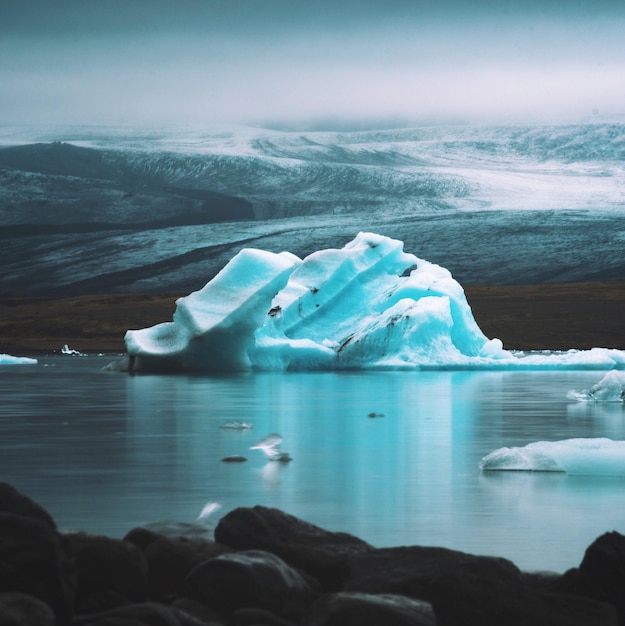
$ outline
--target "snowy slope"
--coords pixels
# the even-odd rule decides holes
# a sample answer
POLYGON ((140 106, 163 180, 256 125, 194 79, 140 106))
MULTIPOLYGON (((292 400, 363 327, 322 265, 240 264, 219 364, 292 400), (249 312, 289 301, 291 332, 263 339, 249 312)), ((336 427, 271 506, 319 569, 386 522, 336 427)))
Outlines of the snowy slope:
POLYGON ((250 244, 277 252, 288 249, 302 257, 316 249, 333 246, 365 229, 401 239, 420 255, 448 267, 463 282, 517 283, 625 277, 623 213, 625 209, 625 124, 598 124, 565 126, 485 127, 461 126, 343 132, 291 132, 241 127, 195 130, 0 127, 0 294, 194 289, 202 285, 240 248, 250 244))

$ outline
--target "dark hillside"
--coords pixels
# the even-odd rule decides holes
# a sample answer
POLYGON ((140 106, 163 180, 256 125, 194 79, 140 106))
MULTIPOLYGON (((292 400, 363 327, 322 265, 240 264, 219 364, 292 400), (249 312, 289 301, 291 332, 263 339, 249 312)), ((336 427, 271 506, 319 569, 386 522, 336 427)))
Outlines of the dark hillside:
POLYGON ((0 148, 0 167, 48 175, 65 176, 94 179, 114 180, 120 176, 110 164, 106 163, 100 151, 95 149, 75 146, 71 144, 59 142, 52 142, 0 148))

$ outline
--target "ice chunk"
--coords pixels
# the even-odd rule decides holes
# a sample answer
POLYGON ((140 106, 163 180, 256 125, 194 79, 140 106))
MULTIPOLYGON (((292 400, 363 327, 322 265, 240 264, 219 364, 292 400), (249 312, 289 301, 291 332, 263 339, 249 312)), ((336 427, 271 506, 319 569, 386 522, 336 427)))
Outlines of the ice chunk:
POLYGON ((611 402, 625 402, 625 372, 621 371, 610 371, 598 382, 588 390, 585 389, 580 391, 570 390, 567 395, 567 398, 583 402, 586 401, 611 402))
POLYGON ((125 338, 128 355, 135 359, 134 370, 173 370, 234 371, 250 369, 251 365, 248 354, 254 343, 254 331, 263 323, 275 294, 284 287, 293 268, 301 262, 297 257, 289 253, 277 254, 247 248, 238 254, 219 274, 202 289, 178 300, 173 320, 147 329, 127 331, 125 338))
POLYGON ((67 355, 71 355, 84 356, 81 352, 70 348, 68 344, 64 344, 62 348, 61 349, 61 353, 67 355))
POLYGON ((7 365, 30 364, 36 364, 38 363, 37 359, 26 357, 18 357, 4 353, 0 355, 0 365, 7 365))
POLYGON ((254 428, 253 424, 247 422, 243 422, 236 420, 231 421, 227 421, 220 425, 220 428, 226 430, 248 430, 254 428))
POLYGON ((572 475, 610 475, 625 476, 625 441, 616 441, 606 438, 577 438, 551 442, 542 441, 531 443, 523 447, 506 447, 493 451, 482 459, 479 467, 484 471, 536 471, 565 472, 572 475))
POLYGON ((125 336, 130 366, 137 370, 201 371, 358 369, 481 368, 516 369, 594 368, 601 369, 625 368, 625 351, 600 349, 552 354, 514 354, 504 349, 500 339, 486 337, 477 325, 462 288, 446 269, 404 252, 402 242, 371 233, 361 233, 341 249, 317 250, 302 261, 287 252, 279 254, 248 249, 239 252, 205 288, 178 300, 173 321, 140 330, 129 330, 125 336))

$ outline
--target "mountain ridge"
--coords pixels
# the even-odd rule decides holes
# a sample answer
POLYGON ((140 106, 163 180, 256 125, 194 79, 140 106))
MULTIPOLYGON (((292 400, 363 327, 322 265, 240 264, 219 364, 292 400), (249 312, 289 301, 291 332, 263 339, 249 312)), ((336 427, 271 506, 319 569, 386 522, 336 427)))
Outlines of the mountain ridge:
POLYGON ((79 294, 84 289, 121 293, 190 290, 206 284, 244 244, 276 251, 288 250, 303 257, 317 249, 340 247, 364 229, 405 241, 406 250, 450 269, 459 281, 477 284, 519 284, 625 278, 622 256, 625 229, 619 226, 625 207, 625 124, 597 124, 555 127, 433 127, 345 132, 284 132, 247 128, 192 132, 88 129, 61 129, 33 135, 33 143, 15 144, 18 135, 3 129, 15 145, 0 147, 0 295, 79 294))

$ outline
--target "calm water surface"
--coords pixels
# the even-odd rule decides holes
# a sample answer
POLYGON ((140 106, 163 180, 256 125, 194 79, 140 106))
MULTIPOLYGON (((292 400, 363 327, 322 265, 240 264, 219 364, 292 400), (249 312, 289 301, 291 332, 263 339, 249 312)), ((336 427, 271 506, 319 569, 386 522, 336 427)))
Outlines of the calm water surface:
POLYGON ((332 530, 348 531, 377 546, 438 545, 475 553, 509 557, 522 568, 562 571, 579 563, 588 544, 605 531, 625 532, 625 477, 585 477, 538 473, 480 473, 479 460, 497 447, 523 445, 533 441, 602 436, 625 440, 625 410, 622 404, 582 405, 566 400, 567 390, 587 388, 603 376, 600 372, 411 372, 256 374, 224 377, 129 375, 101 370, 114 357, 56 357, 41 358, 38 365, 0 367, 0 479, 11 483, 46 507, 62 529, 78 529, 120 537, 133 527, 159 520, 194 521, 208 501, 222 504, 210 522, 238 506, 270 505, 332 530), (284 436, 283 448, 295 459, 287 465, 267 462, 262 453, 248 448, 271 431, 284 436), (254 423, 254 429, 240 433, 218 428, 229 419, 254 423), (222 457, 235 454, 247 457, 247 463, 225 464, 222 457), (384 417, 368 418, 373 411, 384 417))

